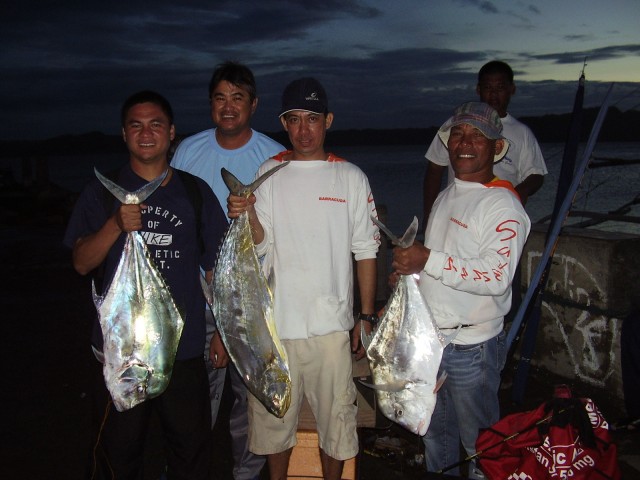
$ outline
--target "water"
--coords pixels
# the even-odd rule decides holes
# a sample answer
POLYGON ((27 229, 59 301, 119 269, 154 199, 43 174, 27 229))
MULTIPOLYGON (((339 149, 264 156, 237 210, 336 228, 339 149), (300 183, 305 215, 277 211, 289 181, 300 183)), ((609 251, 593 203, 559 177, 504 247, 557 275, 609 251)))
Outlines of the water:
MULTIPOLYGON (((377 205, 386 205, 388 213, 388 225, 395 233, 403 233, 415 215, 422 220, 422 185, 426 164, 425 153, 428 146, 424 145, 339 147, 331 151, 362 168, 369 178, 377 205)), ((572 209, 605 213, 616 209, 627 202, 632 202, 640 193, 640 163, 620 166, 590 169, 585 174, 572 209)), ((52 182, 73 191, 80 191, 84 185, 93 175, 94 166, 104 173, 117 167, 127 161, 127 157, 120 154, 73 156, 53 156, 49 158, 49 174, 52 182)), ((560 143, 549 143, 541 145, 549 172, 541 189, 529 199, 526 209, 533 222, 550 214, 553 207, 564 146, 560 143)), ((640 159, 640 142, 602 143, 597 145, 593 153, 593 157, 640 159)), ((640 224, 617 222, 607 222, 594 227, 603 230, 640 233, 640 224)), ((16 179, 20 178, 20 159, 0 159, 0 168, 11 168, 16 179)), ((640 216, 640 205, 632 206, 627 215, 640 216)), ((579 218, 569 218, 568 224, 583 220, 579 218)), ((578 163, 582 158, 582 151, 578 151, 578 163)))
MULTIPOLYGON (((425 152, 428 146, 424 146, 348 147, 337 149, 335 153, 360 166, 369 177, 376 203, 387 205, 389 226, 395 233, 403 233, 415 214, 420 220, 422 216, 422 184, 426 166, 425 152)), ((606 213, 634 200, 640 193, 640 163, 612 167, 588 169, 577 193, 572 209, 606 213)), ((540 144, 550 173, 545 178, 543 187, 527 201, 526 210, 534 223, 552 212, 555 199, 564 146, 560 143, 540 144)), ((617 158, 629 160, 640 159, 640 142, 602 143, 595 147, 592 157, 617 158)), ((603 230, 640 233, 640 224, 620 222, 607 222, 594 227, 603 230)), ((627 215, 640 216, 640 204, 632 206, 627 215)), ((583 144, 578 152, 577 163, 581 161, 584 148, 583 144)), ((584 219, 571 217, 566 224, 575 223, 584 219)))

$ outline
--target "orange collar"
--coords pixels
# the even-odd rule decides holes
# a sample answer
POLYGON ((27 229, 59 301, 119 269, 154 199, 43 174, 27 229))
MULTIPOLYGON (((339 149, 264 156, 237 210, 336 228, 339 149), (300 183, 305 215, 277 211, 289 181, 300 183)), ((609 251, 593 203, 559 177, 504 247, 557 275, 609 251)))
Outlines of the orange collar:
POLYGON ((489 182, 482 185, 490 188, 494 188, 498 187, 501 188, 505 188, 511 192, 521 201, 521 199, 518 193, 513 186, 511 182, 504 180, 500 179, 496 176, 489 182))
MULTIPOLYGON (((285 150, 272 157, 275 160, 280 162, 285 161, 285 156, 292 153, 292 150, 285 150)), ((345 162, 346 160, 333 154, 334 153, 328 153, 327 160, 325 161, 332 162, 345 162)))

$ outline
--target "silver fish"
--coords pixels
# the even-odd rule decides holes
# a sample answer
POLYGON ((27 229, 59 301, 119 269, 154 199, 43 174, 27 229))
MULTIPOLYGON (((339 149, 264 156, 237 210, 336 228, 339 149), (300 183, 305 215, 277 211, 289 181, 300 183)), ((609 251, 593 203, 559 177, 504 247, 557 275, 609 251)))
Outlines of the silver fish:
MULTIPOLYGON (((253 241, 247 212, 233 220, 226 235, 217 260, 212 285, 205 288, 205 296, 210 304, 215 318, 217 327, 231 359, 241 375, 250 392, 276 417, 282 418, 288 409, 291 401, 291 379, 286 354, 276 332, 273 314, 273 297, 257 256, 253 241)), ((247 187, 223 167, 221 174, 230 191, 236 195, 248 197, 263 181, 289 162, 271 169, 247 187)))
MULTIPOLYGON (((387 303, 377 329, 374 334, 368 337, 363 335, 363 341, 372 374, 374 384, 369 386, 375 389, 380 411, 387 417, 415 434, 424 435, 427 431, 436 402, 436 393, 446 377, 444 374, 438 381, 437 376, 444 348, 454 335, 444 338, 436 325, 433 316, 420 291, 416 279, 411 275, 401 275, 387 303)), ((392 234, 378 219, 372 217, 373 221, 389 236, 393 244, 405 248, 413 244, 418 228, 418 221, 416 216, 401 240, 392 234)))
MULTIPOLYGON (((151 258, 143 237, 135 230, 127 234, 123 251, 111 283, 103 296, 97 294, 93 284, 93 295, 104 339, 104 365, 103 370, 106 384, 117 410, 124 411, 161 394, 166 388, 170 379, 177 349, 184 323, 166 284, 151 258)), ((107 189, 123 204, 140 204, 163 182, 167 172, 134 192, 127 192, 95 170, 95 174, 107 189)))

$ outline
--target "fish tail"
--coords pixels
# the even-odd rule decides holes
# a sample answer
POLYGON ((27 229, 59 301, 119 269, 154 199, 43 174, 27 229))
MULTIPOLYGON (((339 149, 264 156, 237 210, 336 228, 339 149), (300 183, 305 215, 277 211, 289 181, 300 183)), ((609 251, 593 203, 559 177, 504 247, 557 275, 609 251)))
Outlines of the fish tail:
POLYGON ((230 172, 224 168, 221 169, 221 173, 223 180, 230 192, 236 195, 248 197, 252 193, 268 178, 290 162, 287 161, 267 171, 247 186, 241 182, 230 172))
POLYGON ((162 183, 168 174, 168 170, 165 170, 164 173, 154 179, 139 189, 133 192, 129 192, 121 187, 111 180, 103 175, 94 166, 94 171, 96 176, 100 181, 116 198, 119 201, 123 204, 137 204, 141 203, 149 197, 162 183))
POLYGON ((399 246, 403 248, 407 248, 413 244, 418 230, 418 220, 415 215, 412 222, 409 226, 400 240, 399 246))
POLYGON ((393 244, 402 248, 407 248, 413 244, 418 230, 418 220, 415 215, 412 222, 409 226, 402 237, 403 238, 399 238, 395 235, 378 219, 372 215, 370 217, 375 224, 387 235, 393 244))

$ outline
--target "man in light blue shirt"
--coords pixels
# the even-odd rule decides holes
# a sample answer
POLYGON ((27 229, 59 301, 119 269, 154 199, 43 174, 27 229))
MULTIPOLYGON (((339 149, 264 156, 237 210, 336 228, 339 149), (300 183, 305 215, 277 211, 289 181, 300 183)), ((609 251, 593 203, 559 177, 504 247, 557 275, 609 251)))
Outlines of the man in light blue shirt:
MULTIPOLYGON (((285 150, 283 146, 263 134, 252 129, 250 123, 258 103, 255 80, 250 68, 234 62, 225 62, 216 67, 209 85, 209 94, 212 120, 215 126, 185 139, 179 145, 172 160, 172 166, 194 174, 207 182, 222 205, 226 205, 229 192, 222 179, 220 172, 223 167, 235 175, 241 182, 248 184, 252 181, 259 166, 267 159, 285 150)), ((232 453, 234 461, 233 474, 235 480, 250 480, 258 478, 265 461, 265 457, 252 454, 248 448, 247 388, 233 365, 230 365, 229 372, 234 398, 230 419, 230 428, 232 440, 232 453)), ((212 314, 208 309, 207 322, 207 341, 205 348, 205 357, 209 359, 208 366, 211 400, 212 428, 215 423, 222 395, 229 358, 217 332, 212 314), (213 335, 213 339, 209 350, 209 341, 213 335)))

